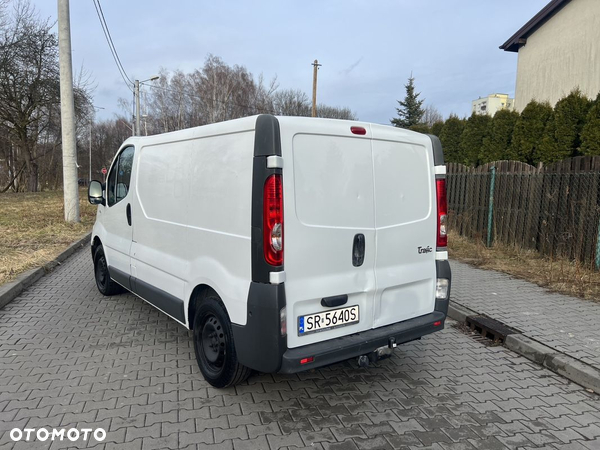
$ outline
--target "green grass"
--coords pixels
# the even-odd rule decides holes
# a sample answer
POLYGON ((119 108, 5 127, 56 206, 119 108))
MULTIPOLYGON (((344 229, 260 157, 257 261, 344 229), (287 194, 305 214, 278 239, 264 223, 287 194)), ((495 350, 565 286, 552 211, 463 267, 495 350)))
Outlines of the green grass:
POLYGON ((89 204, 87 200, 87 190, 81 189, 80 197, 81 223, 73 224, 64 222, 63 191, 51 191, 36 193, 6 193, 0 194, 0 284, 8 282, 26 270, 44 265, 53 259, 70 245, 90 231, 95 220, 96 207, 89 204))
POLYGON ((494 244, 491 248, 487 248, 480 241, 476 242, 452 233, 448 238, 450 258, 485 269, 500 271, 534 283, 556 292, 591 300, 600 301, 600 272, 584 266, 576 261, 570 261, 564 258, 550 258, 542 256, 536 251, 523 249, 513 246, 494 244))

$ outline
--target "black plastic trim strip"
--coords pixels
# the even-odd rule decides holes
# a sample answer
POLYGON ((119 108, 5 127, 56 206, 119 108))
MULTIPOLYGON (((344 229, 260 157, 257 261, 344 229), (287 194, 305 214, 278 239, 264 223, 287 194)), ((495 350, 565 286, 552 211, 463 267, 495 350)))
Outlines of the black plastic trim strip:
POLYGON ((179 321, 185 324, 184 305, 184 301, 168 293, 137 278, 132 277, 132 292, 133 292, 141 297, 145 300, 179 321))
POLYGON ((275 116, 269 115, 259 115, 256 122, 255 129, 254 156, 281 156, 281 143, 279 122, 275 116))
POLYGON ((447 314, 448 310, 450 295, 451 291, 452 277, 450 265, 448 260, 436 260, 436 278, 443 278, 449 280, 448 293, 448 298, 441 300, 436 298, 434 311, 438 311, 447 314))
POLYGON ((433 145, 433 149, 434 165, 437 166, 445 165, 443 151, 441 142, 437 136, 429 134, 431 140, 433 145))
POLYGON ((281 336, 280 321, 280 311, 286 305, 284 284, 274 285, 259 283, 251 283, 248 296, 247 308, 248 308, 246 325, 232 324, 236 352, 239 362, 243 365, 255 370, 266 373, 277 372, 280 368, 282 356, 287 346, 287 337, 281 336))
POLYGON ((429 314, 394 324, 349 335, 288 350, 284 353, 280 373, 295 373, 320 367, 370 353, 380 347, 389 345, 390 338, 394 338, 397 344, 405 343, 423 336, 443 329, 446 314, 435 311, 429 314), (300 360, 307 357, 314 357, 314 362, 301 365, 300 360), (439 326, 433 326, 435 322, 442 322, 439 326))
POLYGON ((109 265, 108 269, 110 277, 116 282, 128 290, 132 291, 131 284, 130 275, 116 268, 109 265))

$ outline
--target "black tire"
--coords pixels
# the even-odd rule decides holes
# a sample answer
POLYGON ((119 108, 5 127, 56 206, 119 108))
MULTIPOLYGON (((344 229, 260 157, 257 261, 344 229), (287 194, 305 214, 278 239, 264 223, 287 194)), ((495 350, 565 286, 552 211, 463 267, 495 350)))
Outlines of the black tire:
POLYGON ((103 295, 108 296, 116 295, 125 291, 125 289, 110 278, 110 276, 106 260, 102 246, 99 246, 96 250, 94 256, 94 271, 97 288, 103 295))
POLYGON ((207 382, 218 389, 238 384, 247 379, 252 370, 240 364, 237 358, 230 321, 224 306, 218 296, 210 294, 199 302, 194 319, 193 334, 195 353, 199 368, 207 382))

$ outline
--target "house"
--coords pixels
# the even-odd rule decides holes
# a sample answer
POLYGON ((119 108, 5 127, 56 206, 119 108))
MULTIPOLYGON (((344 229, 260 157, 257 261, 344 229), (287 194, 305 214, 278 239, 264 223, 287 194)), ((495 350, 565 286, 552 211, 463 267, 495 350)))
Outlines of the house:
POLYGON ((486 114, 493 117, 497 111, 504 109, 513 110, 514 99, 510 98, 508 94, 502 94, 494 93, 496 94, 491 94, 486 97, 480 98, 472 101, 472 112, 477 114, 484 115, 486 114))
POLYGON ((561 98, 569 94, 573 89, 578 88, 590 98, 595 98, 600 91, 600 0, 552 0, 537 14, 503 44, 499 48, 509 52, 518 52, 518 58, 515 100, 515 109, 520 113, 531 100, 546 101, 553 105, 561 98))

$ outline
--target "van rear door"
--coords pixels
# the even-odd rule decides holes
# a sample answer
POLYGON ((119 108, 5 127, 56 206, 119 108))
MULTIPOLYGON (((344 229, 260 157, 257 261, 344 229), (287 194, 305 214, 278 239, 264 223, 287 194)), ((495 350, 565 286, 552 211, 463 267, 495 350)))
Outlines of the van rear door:
POLYGON ((374 328, 406 320, 432 312, 435 304, 435 281, 436 219, 434 162, 431 139, 425 135, 419 135, 390 127, 372 125, 372 142, 375 201, 376 251, 375 272, 377 287, 375 295, 373 324, 374 328))
POLYGON ((373 325, 373 307, 376 288, 375 275, 375 259, 376 255, 373 170, 371 142, 368 137, 351 135, 349 122, 293 119, 280 118, 282 140, 285 229, 285 256, 288 347, 292 348, 371 329, 373 325), (302 123, 309 132, 295 132, 291 125, 302 123))

